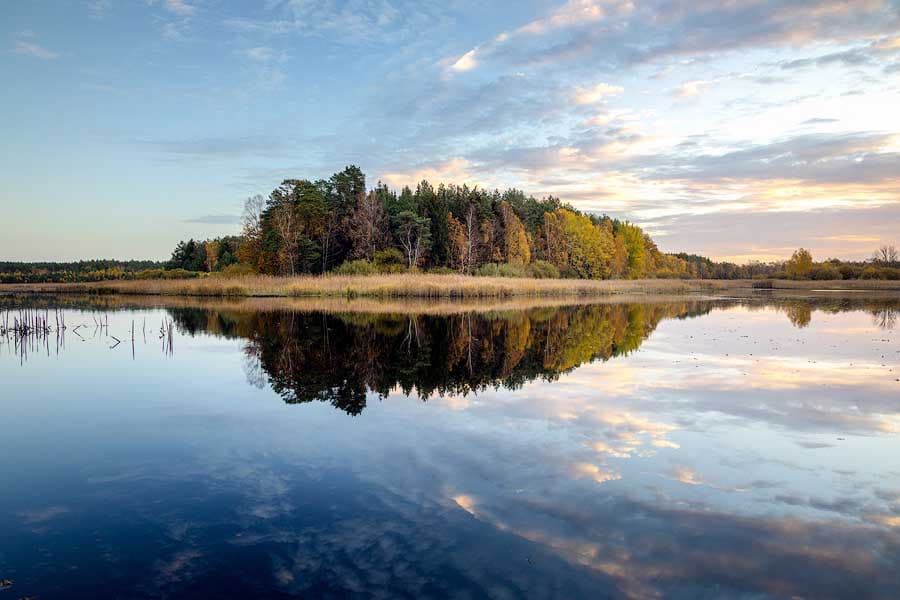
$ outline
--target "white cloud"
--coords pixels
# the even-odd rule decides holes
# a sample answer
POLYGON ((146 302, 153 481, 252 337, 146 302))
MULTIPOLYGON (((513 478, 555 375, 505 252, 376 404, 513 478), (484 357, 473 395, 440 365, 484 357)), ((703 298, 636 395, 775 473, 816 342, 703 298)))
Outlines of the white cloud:
POLYGON ((697 96, 707 91, 710 85, 710 81, 700 80, 695 80, 682 83, 674 92, 677 97, 682 98, 689 98, 697 96))
POLYGON ((518 31, 525 34, 540 35, 552 30, 599 21, 607 15, 601 2, 590 0, 571 0, 545 18, 534 20, 522 27, 518 31))
POLYGON ((607 97, 619 95, 624 91, 624 87, 604 83, 600 83, 591 87, 578 87, 575 94, 575 101, 579 104, 593 104, 598 102, 607 97))
POLYGON ((478 63, 476 58, 477 48, 469 51, 463 55, 451 65, 451 69, 458 72, 463 72, 468 71, 476 67, 478 63))

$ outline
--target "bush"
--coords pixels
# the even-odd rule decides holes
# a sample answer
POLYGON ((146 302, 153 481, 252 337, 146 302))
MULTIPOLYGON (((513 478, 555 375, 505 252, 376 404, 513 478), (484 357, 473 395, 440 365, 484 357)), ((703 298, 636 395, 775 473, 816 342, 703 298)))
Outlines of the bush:
POLYGON ((529 276, 538 279, 553 279, 560 278, 560 273, 557 267, 548 261, 538 260, 529 265, 528 272, 529 276))
POLYGON ((384 250, 378 251, 374 254, 374 264, 378 267, 380 271, 389 273, 400 272, 406 269, 407 262, 405 257, 402 252, 395 248, 389 248, 384 250))
POLYGON ((859 279, 878 280, 896 280, 900 279, 900 269, 888 267, 879 267, 872 265, 864 267, 859 279))
POLYGON ((201 273, 196 271, 190 271, 180 268, 176 268, 178 269, 164 270, 162 275, 164 279, 191 279, 200 277, 201 273))
POLYGON ((860 278, 863 271, 862 267, 855 265, 846 264, 842 264, 839 268, 843 279, 856 279, 860 278))
POLYGON ((371 275, 378 274, 379 272, 376 266, 368 261, 364 260, 355 260, 345 262, 336 268, 334 272, 339 275, 371 275))
POLYGON ((504 263, 488 263, 475 270, 474 276, 493 277, 523 278, 528 275, 524 265, 504 263))
POLYGON ((446 275, 455 274, 456 272, 452 269, 448 267, 442 266, 432 267, 432 268, 428 269, 428 274, 446 275))
POLYGON ((194 271, 190 271, 178 268, 169 270, 163 269, 148 269, 140 271, 134 273, 134 279, 142 280, 155 279, 190 279, 199 277, 201 273, 194 271))
POLYGON ((255 269, 249 265, 238 263, 234 263, 224 268, 218 275, 226 278, 247 276, 255 274, 255 269))
POLYGON ((812 269, 809 276, 813 280, 839 280, 843 278, 840 270, 833 265, 828 264, 814 266, 812 269))

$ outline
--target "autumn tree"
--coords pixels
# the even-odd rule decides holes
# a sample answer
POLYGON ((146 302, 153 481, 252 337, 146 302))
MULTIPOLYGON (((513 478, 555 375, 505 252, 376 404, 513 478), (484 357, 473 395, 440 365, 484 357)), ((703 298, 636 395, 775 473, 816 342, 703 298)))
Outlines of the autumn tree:
POLYGON ((804 248, 800 248, 793 253, 791 258, 785 264, 784 268, 787 275, 793 278, 805 278, 809 276, 813 266, 813 259, 811 253, 804 248))
POLYGON ((240 262, 250 266, 255 270, 259 270, 260 247, 263 235, 261 218, 266 206, 266 200, 262 195, 258 194, 246 199, 241 219, 242 233, 242 239, 237 251, 237 257, 240 262))
POLYGON ((504 253, 506 262, 511 264, 526 265, 530 263, 531 257, 529 240, 523 223, 515 213, 509 203, 504 201, 500 205, 500 215, 502 223, 504 253))
POLYGON ((217 240, 208 240, 205 245, 205 251, 206 257, 205 264, 207 272, 212 272, 216 271, 221 247, 221 243, 217 240))
POLYGON ((613 241, 610 235, 584 215, 577 214, 565 209, 558 209, 562 217, 565 241, 567 248, 569 270, 579 277, 593 279, 608 278, 610 274, 610 265, 613 248, 613 241))
POLYGON ((565 272, 568 268, 568 262, 569 256, 565 237, 564 222, 562 215, 562 209, 558 209, 552 212, 546 212, 543 216, 542 236, 543 244, 543 254, 546 260, 553 264, 558 268, 560 272, 565 272))
POLYGON ((469 274, 469 252, 470 246, 465 225, 458 220, 451 212, 447 217, 448 225, 449 259, 451 268, 462 273, 469 274))
POLYGON ((367 194, 362 194, 358 197, 356 206, 350 215, 347 226, 348 236, 352 246, 351 257, 372 260, 376 252, 384 246, 386 240, 388 227, 383 204, 375 191, 367 194))
POLYGON ((627 256, 627 265, 625 275, 628 279, 637 279, 645 277, 647 274, 646 258, 643 231, 638 227, 629 223, 621 223, 620 230, 622 234, 627 256))

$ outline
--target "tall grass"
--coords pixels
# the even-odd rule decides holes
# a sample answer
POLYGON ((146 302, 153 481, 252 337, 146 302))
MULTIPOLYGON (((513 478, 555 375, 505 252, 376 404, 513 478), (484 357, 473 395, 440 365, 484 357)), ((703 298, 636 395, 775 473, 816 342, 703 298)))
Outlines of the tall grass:
MULTIPOLYGON (((0 286, 0 292, 116 294, 209 297, 302 297, 441 298, 450 299, 528 297, 585 297, 618 294, 674 294, 696 292, 719 292, 751 288, 752 282, 745 280, 681 280, 661 279, 639 280, 591 280, 476 277, 453 274, 403 274, 278 277, 263 276, 211 277, 189 280, 156 280, 110 281, 68 284, 14 284, 0 286)), ((899 290, 900 281, 854 280, 832 282, 772 280, 773 289, 813 290, 818 289, 873 290, 899 290)))
POLYGON ((479 298, 497 298, 517 296, 588 296, 621 293, 665 293, 718 290, 732 286, 733 282, 670 280, 608 281, 490 277, 475 277, 459 275, 419 274, 383 274, 370 276, 339 275, 287 277, 247 276, 231 278, 211 277, 193 280, 164 280, 112 281, 72 284, 42 284, 5 286, 10 291, 136 294, 228 297, 232 296, 277 297, 322 297, 333 296, 356 297, 479 298))

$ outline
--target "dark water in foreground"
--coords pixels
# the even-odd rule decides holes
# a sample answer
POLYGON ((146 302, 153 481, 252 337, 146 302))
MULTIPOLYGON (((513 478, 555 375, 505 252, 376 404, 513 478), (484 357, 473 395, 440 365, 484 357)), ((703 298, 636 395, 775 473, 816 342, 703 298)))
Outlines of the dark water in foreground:
POLYGON ((0 579, 13 581, 0 598, 343 598, 347 597, 468 598, 900 598, 900 300, 847 300, 696 301, 614 304, 442 316, 257 310, 236 306, 124 309, 67 303, 65 336, 0 337, 0 579), (175 327, 171 340, 159 328, 170 320, 175 327))

